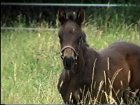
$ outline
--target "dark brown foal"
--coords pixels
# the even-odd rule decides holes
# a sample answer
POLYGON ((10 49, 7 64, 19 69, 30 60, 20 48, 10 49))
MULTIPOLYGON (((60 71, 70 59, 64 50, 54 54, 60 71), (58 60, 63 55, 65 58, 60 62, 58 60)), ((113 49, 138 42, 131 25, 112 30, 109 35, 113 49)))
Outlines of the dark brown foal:
POLYGON ((62 10, 63 11, 59 11, 58 15, 61 26, 58 34, 59 34, 60 43, 61 47, 61 51, 62 55, 61 56, 63 61, 64 69, 61 74, 59 80, 58 85, 58 89, 62 97, 64 102, 70 104, 76 104, 81 103, 85 104, 92 103, 107 103, 107 101, 106 97, 112 93, 112 96, 116 101, 118 103, 120 102, 122 97, 124 99, 127 104, 129 96, 128 98, 129 93, 128 89, 131 89, 131 91, 137 91, 138 95, 139 94, 140 84, 140 47, 137 45, 131 43, 125 42, 118 42, 114 43, 107 48, 100 52, 97 52, 93 49, 89 48, 88 44, 86 42, 86 37, 85 33, 81 30, 81 25, 84 19, 84 13, 81 9, 73 14, 66 14, 66 12, 62 10))

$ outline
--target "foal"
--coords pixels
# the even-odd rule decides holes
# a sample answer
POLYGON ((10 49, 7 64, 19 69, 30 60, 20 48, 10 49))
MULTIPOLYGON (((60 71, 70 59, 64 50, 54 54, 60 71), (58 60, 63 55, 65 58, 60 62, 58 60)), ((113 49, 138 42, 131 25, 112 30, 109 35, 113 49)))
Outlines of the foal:
POLYGON ((65 11, 59 11, 58 15, 61 26, 58 34, 60 39, 61 51, 62 55, 61 56, 63 61, 64 69, 61 74, 59 80, 58 85, 58 89, 62 97, 64 102, 68 104, 77 104, 84 103, 82 104, 95 103, 106 103, 106 96, 110 94, 110 91, 112 91, 112 95, 115 100, 119 103, 121 98, 125 98, 127 94, 125 94, 127 89, 129 88, 133 91, 137 90, 135 89, 140 89, 140 47, 136 45, 126 42, 120 42, 114 43, 111 45, 106 49, 98 53, 93 49, 89 48, 88 44, 86 42, 86 38, 85 33, 81 30, 81 25, 84 19, 84 12, 80 10, 74 15, 72 14, 66 14, 65 11))

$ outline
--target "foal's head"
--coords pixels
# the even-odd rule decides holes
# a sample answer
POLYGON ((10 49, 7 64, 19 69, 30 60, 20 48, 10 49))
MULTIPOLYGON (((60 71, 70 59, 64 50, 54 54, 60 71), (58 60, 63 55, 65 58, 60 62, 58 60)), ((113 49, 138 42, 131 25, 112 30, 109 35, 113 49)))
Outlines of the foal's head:
POLYGON ((71 70, 74 66, 75 64, 76 66, 77 58, 79 56, 79 52, 80 46, 85 40, 85 35, 81 28, 81 25, 84 19, 84 11, 80 10, 76 12, 71 12, 67 13, 63 10, 62 10, 58 12, 58 17, 61 24, 61 27, 58 34, 59 36, 60 41, 61 49, 62 56, 61 56, 63 60, 64 68, 67 70, 71 70))

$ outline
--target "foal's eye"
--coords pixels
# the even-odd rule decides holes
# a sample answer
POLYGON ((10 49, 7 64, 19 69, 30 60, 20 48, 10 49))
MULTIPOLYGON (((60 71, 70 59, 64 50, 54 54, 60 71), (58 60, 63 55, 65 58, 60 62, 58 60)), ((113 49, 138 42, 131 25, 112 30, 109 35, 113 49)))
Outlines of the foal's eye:
POLYGON ((78 42, 80 42, 82 38, 81 36, 78 38, 78 42))
POLYGON ((79 44, 82 38, 81 36, 77 38, 76 43, 79 44))

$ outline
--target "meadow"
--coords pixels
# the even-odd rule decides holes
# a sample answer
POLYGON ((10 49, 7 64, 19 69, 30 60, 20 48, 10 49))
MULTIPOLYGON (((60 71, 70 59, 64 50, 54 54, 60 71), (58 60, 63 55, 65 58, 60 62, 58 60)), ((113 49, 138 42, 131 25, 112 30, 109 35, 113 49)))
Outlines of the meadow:
MULTIPOLYGON (((57 84, 59 76, 63 68, 63 66, 60 55, 60 49, 59 40, 57 35, 59 26, 58 25, 56 30, 49 30, 50 28, 46 25, 45 27, 44 25, 39 27, 47 29, 45 30, 32 31, 26 30, 2 30, 1 33, 1 77, 2 81, 1 86, 1 99, 2 103, 22 104, 21 103, 29 104, 33 103, 34 104, 54 104, 63 103, 60 95, 57 89, 57 84)), ((140 46, 140 26, 136 23, 127 24, 123 19, 119 22, 119 16, 115 16, 117 17, 111 21, 106 21, 102 23, 102 27, 100 27, 96 24, 96 20, 93 20, 93 22, 85 22, 83 26, 83 30, 84 30, 87 36, 87 41, 90 46, 98 51, 102 50, 108 46, 112 43, 118 41, 125 41, 134 43, 140 46)), ((23 26, 20 23, 16 26, 21 27, 23 26)))

